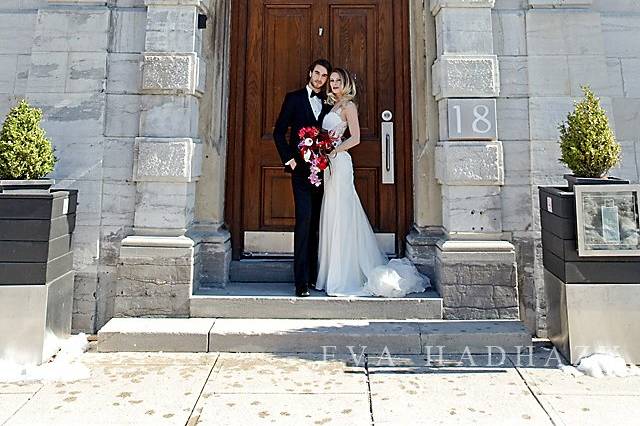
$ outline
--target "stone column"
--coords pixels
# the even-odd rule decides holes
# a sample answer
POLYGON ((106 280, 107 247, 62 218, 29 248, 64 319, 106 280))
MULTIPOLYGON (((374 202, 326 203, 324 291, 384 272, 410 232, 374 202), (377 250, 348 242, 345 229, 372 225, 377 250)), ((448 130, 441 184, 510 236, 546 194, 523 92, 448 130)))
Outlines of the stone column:
POLYGON ((207 89, 201 100, 200 107, 200 134, 202 135, 204 160, 201 177, 196 188, 196 221, 189 234, 195 243, 196 261, 194 284, 196 294, 200 289, 211 287, 224 287, 229 279, 229 268, 231 260, 231 234, 224 226, 227 136, 230 76, 230 20, 231 0, 217 0, 210 3, 210 18, 207 23, 207 28, 203 33, 202 58, 209 64, 206 85, 207 89))
MULTIPOLYGON (((432 67, 433 93, 438 104, 440 140, 436 149, 436 177, 442 186, 443 200, 443 221, 446 237, 437 244, 435 272, 437 288, 443 298, 443 313, 446 319, 472 319, 515 318, 519 317, 515 248, 510 242, 503 241, 501 187, 504 183, 503 146, 495 135, 476 139, 453 134, 452 123, 448 116, 449 102, 490 105, 479 116, 486 118, 485 112, 495 107, 495 99, 499 94, 498 60, 494 53, 491 11, 495 0, 431 0, 431 10, 436 22, 437 46, 437 59, 432 67)), ((496 129, 495 119, 489 117, 490 124, 496 129)), ((475 111, 469 123, 477 118, 475 111)))
POLYGON ((207 14, 207 9, 203 0, 145 0, 147 11, 145 50, 143 54, 142 89, 140 121, 140 136, 135 139, 133 179, 136 183, 136 202, 133 234, 122 241, 118 271, 118 282, 115 309, 115 316, 188 316, 194 271, 194 241, 185 235, 194 221, 195 185, 200 175, 202 151, 198 133, 199 103, 204 87, 206 67, 201 59, 201 30, 197 29, 198 14, 207 14))

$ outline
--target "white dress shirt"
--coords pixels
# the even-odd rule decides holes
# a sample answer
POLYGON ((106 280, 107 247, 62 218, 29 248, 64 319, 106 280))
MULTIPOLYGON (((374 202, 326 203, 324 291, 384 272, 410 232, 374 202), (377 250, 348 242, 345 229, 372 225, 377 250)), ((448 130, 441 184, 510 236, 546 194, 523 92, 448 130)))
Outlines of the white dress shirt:
POLYGON ((308 95, 308 98, 313 112, 316 119, 318 119, 319 116, 322 110, 322 100, 317 96, 311 97, 312 89, 308 84, 306 87, 308 95))

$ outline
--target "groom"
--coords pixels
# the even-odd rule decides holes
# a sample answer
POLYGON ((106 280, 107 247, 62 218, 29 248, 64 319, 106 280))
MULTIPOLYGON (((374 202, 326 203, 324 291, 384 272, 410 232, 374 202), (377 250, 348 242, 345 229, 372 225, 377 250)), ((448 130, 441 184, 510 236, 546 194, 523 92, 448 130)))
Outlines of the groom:
POLYGON ((317 271, 319 218, 323 192, 322 187, 317 187, 309 182, 310 167, 302 158, 297 147, 299 142, 298 133, 301 128, 311 126, 320 127, 323 114, 324 89, 332 68, 330 63, 324 59, 318 59, 309 66, 306 86, 285 96, 280 113, 276 121, 273 134, 276 146, 286 171, 292 174, 292 183, 295 205, 294 260, 295 294, 299 297, 309 296, 309 288, 315 286, 317 271), (289 126, 291 130, 290 139, 288 143, 285 136, 289 126))

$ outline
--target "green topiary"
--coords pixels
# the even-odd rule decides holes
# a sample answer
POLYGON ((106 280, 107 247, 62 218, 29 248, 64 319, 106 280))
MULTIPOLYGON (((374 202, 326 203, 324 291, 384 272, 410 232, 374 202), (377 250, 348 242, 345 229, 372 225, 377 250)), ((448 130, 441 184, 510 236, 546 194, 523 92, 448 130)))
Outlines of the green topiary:
POLYGON ((40 126, 40 121, 42 117, 42 110, 30 106, 25 100, 21 100, 16 106, 11 109, 6 118, 0 132, 0 179, 38 179, 53 171, 56 160, 50 141, 46 137, 45 131, 40 126))
POLYGON ((581 86, 585 97, 578 102, 574 102, 574 111, 568 114, 567 121, 558 126, 560 133, 560 144, 562 155, 560 161, 568 166, 576 177, 599 178, 606 176, 609 170, 619 164, 621 147, 617 143, 604 109, 601 107, 599 99, 594 94, 589 86, 581 86))

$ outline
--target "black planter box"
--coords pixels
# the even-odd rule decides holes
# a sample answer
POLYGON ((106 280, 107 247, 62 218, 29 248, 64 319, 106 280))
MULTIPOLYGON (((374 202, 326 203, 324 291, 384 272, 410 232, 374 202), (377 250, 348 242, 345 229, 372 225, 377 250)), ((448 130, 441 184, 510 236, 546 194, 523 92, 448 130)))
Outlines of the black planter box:
POLYGON ((75 227, 77 191, 38 189, 42 182, 35 182, 36 188, 30 187, 31 182, 0 181, 0 358, 19 364, 42 364, 57 352, 63 339, 69 338, 71 331, 74 286, 73 255, 71 248, 71 234, 75 227))
MULTIPOLYGON (((628 362, 638 363, 640 359, 640 348, 637 331, 638 315, 637 302, 640 298, 640 257, 614 256, 580 257, 577 251, 575 201, 575 194, 566 187, 539 187, 540 211, 541 218, 545 292, 547 308, 547 336, 564 356, 574 363, 583 355, 610 348, 622 354, 628 362)), ((615 179, 600 179, 595 182, 578 182, 578 184, 618 184, 626 182, 615 179)))
POLYGON ((77 190, 15 191, 0 193, 0 285, 43 285, 54 281, 73 270, 73 262, 71 248, 71 235, 75 227, 77 196, 77 190))
MULTIPOLYGON (((620 256, 579 257, 577 250, 575 205, 575 195, 565 187, 539 187, 540 210, 542 231, 543 261, 544 267, 563 282, 579 284, 637 284, 640 280, 640 258, 620 256)), ((618 179, 610 180, 606 183, 625 183, 618 179)))

